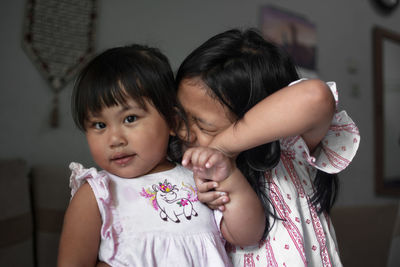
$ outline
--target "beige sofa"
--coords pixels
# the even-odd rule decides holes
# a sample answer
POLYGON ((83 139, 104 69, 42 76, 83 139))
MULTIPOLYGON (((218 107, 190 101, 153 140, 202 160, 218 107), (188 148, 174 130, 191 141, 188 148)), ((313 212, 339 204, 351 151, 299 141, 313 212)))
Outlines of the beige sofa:
POLYGON ((29 168, 23 160, 15 160, 7 159, 5 160, 0 160, 0 211, 0 266, 27 267, 33 266, 44 267, 52 267, 56 266, 57 251, 60 233, 62 225, 63 215, 68 204, 70 196, 69 183, 69 170, 67 165, 65 166, 40 165, 29 168))
MULTIPOLYGON (((68 166, 39 165, 28 168, 27 164, 21 160, 4 159, 0 161, 0 266, 27 267, 33 266, 46 267, 52 267, 56 266, 57 251, 63 215, 70 198, 68 166)), ((337 235, 342 260, 345 266, 374 266, 378 267, 387 266, 400 266, 399 259, 395 256, 400 253, 400 223, 400 219, 396 218, 398 211, 398 205, 337 207, 332 211, 332 217, 337 235)))

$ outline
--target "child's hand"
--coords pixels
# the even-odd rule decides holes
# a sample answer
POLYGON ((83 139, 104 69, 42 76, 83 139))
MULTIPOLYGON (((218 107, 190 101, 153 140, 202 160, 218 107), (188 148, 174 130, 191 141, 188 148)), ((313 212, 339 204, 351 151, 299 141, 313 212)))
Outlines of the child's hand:
MULTIPOLYGON (((186 150, 183 156, 182 161, 182 165, 187 168, 191 169, 196 175, 199 179, 209 180, 217 182, 222 181, 228 177, 229 177, 235 167, 234 166, 234 161, 226 156, 221 152, 215 149, 206 147, 193 147, 186 150)), ((208 189, 210 189, 210 185, 208 185, 208 189)))
POLYGON ((225 209, 224 204, 229 203, 229 198, 225 192, 214 191, 218 186, 217 181, 221 181, 227 178, 232 172, 234 168, 234 161, 215 149, 204 147, 196 147, 192 148, 189 148, 185 153, 182 160, 182 165, 192 170, 194 174, 195 181, 198 191, 198 199, 212 209, 217 209, 224 211, 225 209))
POLYGON ((199 201, 205 204, 211 209, 216 210, 214 209, 218 209, 223 212, 225 209, 224 203, 225 204, 229 202, 229 197, 227 193, 218 191, 215 191, 215 188, 218 187, 218 183, 208 180, 206 180, 196 177, 196 174, 194 172, 194 178, 198 192, 198 197, 199 201))

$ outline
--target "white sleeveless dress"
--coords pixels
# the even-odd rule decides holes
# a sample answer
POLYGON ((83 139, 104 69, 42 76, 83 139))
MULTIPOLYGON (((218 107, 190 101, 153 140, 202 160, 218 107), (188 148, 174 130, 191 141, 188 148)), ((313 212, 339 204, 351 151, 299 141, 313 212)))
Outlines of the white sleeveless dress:
POLYGON ((70 167, 72 171, 70 182, 72 196, 84 182, 88 182, 95 195, 103 222, 101 229, 101 241, 98 259, 112 266, 169 266, 173 267, 202 266, 232 266, 224 247, 224 241, 218 228, 221 218, 221 213, 214 212, 198 201, 192 172, 179 165, 168 171, 150 174, 137 178, 128 179, 115 176, 105 171, 98 171, 94 168, 84 169, 79 163, 71 163, 70 167))

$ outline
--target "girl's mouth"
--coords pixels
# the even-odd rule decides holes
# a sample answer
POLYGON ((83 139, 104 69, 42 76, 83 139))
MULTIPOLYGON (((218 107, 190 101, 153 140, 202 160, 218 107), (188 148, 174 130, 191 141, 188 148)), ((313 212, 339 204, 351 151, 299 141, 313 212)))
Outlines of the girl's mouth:
POLYGON ((124 166, 128 163, 134 158, 135 154, 124 154, 120 155, 115 155, 115 156, 111 158, 111 161, 119 165, 124 166))

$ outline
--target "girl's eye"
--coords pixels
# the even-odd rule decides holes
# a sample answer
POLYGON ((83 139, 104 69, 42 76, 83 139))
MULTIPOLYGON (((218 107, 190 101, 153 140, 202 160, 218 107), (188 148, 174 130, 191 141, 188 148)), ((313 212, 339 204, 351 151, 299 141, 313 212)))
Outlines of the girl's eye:
POLYGON ((198 125, 199 130, 205 134, 212 136, 218 135, 217 134, 218 132, 214 130, 210 130, 203 128, 199 126, 198 125))
POLYGON ((106 124, 102 122, 94 122, 93 125, 94 128, 97 129, 104 129, 106 126, 106 124))
POLYGON ((129 115, 131 116, 127 116, 124 121, 126 123, 132 123, 137 120, 137 116, 129 115))

